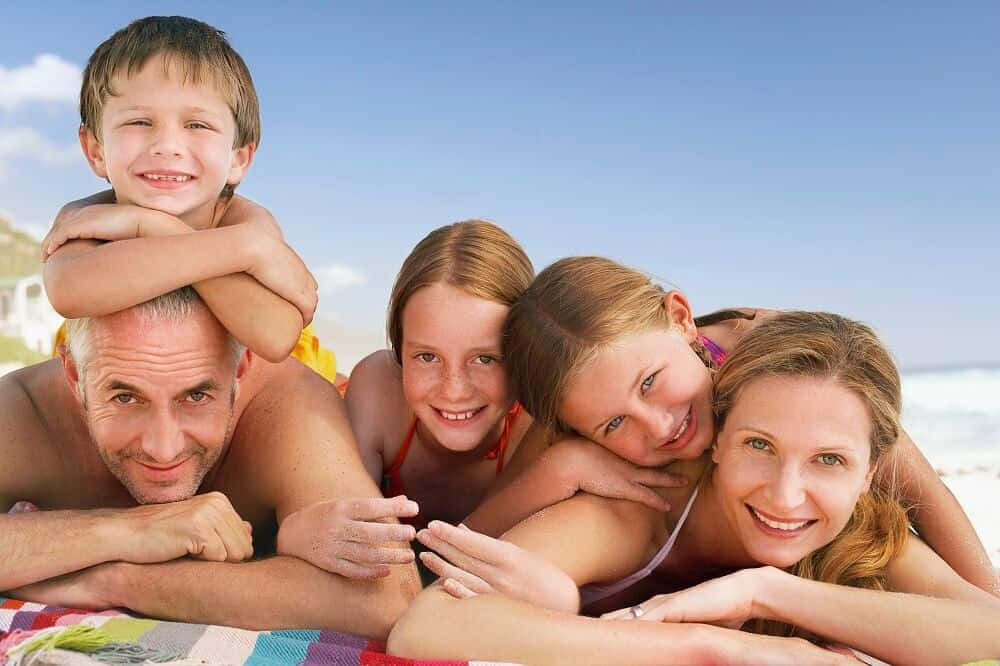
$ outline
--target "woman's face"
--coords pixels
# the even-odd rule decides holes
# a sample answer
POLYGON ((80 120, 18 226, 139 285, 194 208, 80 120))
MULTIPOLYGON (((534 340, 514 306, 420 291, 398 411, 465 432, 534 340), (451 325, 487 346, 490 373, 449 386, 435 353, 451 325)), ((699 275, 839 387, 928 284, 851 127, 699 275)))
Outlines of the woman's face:
POLYGON ((688 311, 687 322, 634 334, 600 350, 592 361, 576 374, 570 383, 560 407, 560 418, 581 435, 594 441, 635 464, 646 466, 659 466, 676 459, 692 459, 701 455, 713 440, 714 424, 711 406, 712 387, 710 372, 690 347, 696 333, 688 311))
POLYGON ((713 479, 726 518, 739 537, 748 555, 762 564, 786 568, 831 541, 845 528, 860 495, 868 490, 871 480, 870 451, 871 417, 862 399, 831 379, 795 376, 768 376, 750 382, 741 390, 720 432, 713 458, 718 464, 713 479))
POLYGON ((502 304, 473 296, 460 289, 444 283, 436 283, 418 290, 410 297, 402 313, 403 342, 401 351, 403 388, 406 401, 423 425, 442 446, 453 451, 470 451, 494 435, 494 431, 512 403, 502 359, 502 327, 509 308, 502 304))

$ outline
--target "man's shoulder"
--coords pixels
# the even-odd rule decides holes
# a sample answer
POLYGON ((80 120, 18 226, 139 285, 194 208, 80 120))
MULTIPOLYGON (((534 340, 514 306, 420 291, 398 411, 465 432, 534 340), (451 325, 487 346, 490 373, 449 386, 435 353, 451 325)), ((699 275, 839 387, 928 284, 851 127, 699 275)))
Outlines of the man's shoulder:
POLYGON ((41 427, 47 416, 47 412, 55 410, 63 392, 61 368, 59 360, 54 359, 17 370, 0 377, 0 411, 4 416, 3 421, 6 427, 35 424, 41 427))

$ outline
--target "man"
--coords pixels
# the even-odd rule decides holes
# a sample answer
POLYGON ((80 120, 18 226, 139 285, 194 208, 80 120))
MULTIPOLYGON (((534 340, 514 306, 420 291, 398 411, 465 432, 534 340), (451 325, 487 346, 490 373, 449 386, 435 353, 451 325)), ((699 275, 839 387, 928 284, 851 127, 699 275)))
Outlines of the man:
MULTIPOLYGON (((298 627, 329 628, 383 639, 420 586, 406 544, 394 544, 400 564, 385 568, 389 575, 373 580, 351 580, 312 565, 323 559, 315 552, 325 541, 278 526, 305 507, 372 502, 380 495, 360 462, 341 400, 332 385, 293 359, 277 364, 264 363, 236 343, 191 288, 185 288, 115 314, 71 322, 69 348, 61 357, 0 378, 0 510, 7 512, 18 500, 35 504, 42 511, 0 515, 0 589, 19 599, 84 608, 124 607, 159 618, 254 628, 298 627)), ((385 525, 394 539, 409 533, 410 526, 385 525)))

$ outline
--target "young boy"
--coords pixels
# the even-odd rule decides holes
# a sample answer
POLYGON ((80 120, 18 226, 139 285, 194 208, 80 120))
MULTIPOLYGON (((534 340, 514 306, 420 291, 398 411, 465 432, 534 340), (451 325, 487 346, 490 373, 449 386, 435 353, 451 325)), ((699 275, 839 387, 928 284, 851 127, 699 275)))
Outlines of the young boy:
POLYGON ((303 327, 310 323, 317 299, 317 284, 303 262, 283 241, 280 229, 267 210, 232 194, 251 164, 261 134, 258 101, 249 70, 221 32, 199 21, 182 17, 147 17, 117 32, 95 50, 84 72, 81 92, 79 142, 94 173, 110 182, 113 190, 65 206, 43 244, 44 272, 47 293, 55 309, 67 317, 96 316, 118 311, 191 283, 215 315, 238 340, 269 362, 282 361, 297 344, 297 356, 332 380, 336 362, 303 327))

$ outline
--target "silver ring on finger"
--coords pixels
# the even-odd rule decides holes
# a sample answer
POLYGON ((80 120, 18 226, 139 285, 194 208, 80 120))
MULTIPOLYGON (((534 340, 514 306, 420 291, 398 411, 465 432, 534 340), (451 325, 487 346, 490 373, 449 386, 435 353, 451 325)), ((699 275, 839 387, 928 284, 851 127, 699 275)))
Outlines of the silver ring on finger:
POLYGON ((636 605, 629 608, 629 612, 631 616, 635 619, 640 618, 645 612, 641 606, 642 605, 636 605))

